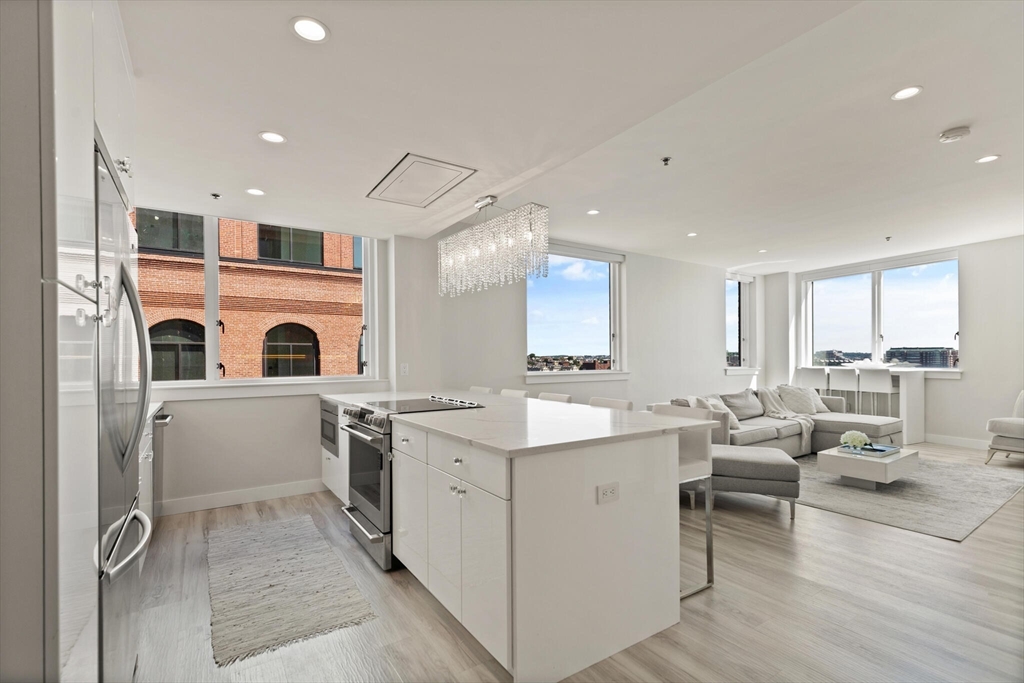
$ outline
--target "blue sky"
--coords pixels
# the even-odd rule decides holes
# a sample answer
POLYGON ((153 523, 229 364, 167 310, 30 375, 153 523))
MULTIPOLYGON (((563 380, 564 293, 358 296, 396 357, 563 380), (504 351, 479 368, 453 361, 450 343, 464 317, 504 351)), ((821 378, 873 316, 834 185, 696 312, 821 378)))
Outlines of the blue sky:
MULTIPOLYGON (((958 341, 953 338, 958 329, 958 264, 956 260, 883 271, 882 322, 885 348, 912 346, 932 346, 958 348, 958 341)), ((870 273, 816 281, 814 285, 814 350, 871 351, 871 277, 870 273)))
POLYGON ((549 255, 549 273, 547 278, 529 279, 527 285, 528 352, 540 355, 606 355, 610 352, 609 296, 609 263, 554 255, 549 255))
POLYGON ((739 282, 732 280, 726 280, 725 316, 726 328, 726 350, 732 352, 739 352, 739 282))

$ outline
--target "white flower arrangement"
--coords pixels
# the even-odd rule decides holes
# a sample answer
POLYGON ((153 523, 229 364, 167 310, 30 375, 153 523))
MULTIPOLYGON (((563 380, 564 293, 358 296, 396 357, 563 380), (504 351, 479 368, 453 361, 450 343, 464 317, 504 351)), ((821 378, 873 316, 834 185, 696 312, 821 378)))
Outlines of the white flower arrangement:
POLYGON ((870 440, 864 432, 850 430, 842 434, 840 438, 840 443, 853 448, 860 449, 870 444, 870 440))

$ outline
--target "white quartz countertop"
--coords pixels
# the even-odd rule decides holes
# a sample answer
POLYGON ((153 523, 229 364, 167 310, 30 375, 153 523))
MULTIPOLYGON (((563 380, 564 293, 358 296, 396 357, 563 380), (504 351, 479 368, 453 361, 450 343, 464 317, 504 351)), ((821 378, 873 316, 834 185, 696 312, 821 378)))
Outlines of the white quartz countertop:
MULTIPOLYGON (((627 441, 692 430, 713 429, 719 422, 547 401, 473 393, 465 391, 445 390, 435 394, 481 403, 484 408, 394 415, 391 420, 435 434, 450 438, 508 457, 514 457, 574 449, 594 445, 627 441)), ((378 401, 429 397, 432 392, 379 392, 375 393, 321 395, 322 399, 344 406, 378 401)))

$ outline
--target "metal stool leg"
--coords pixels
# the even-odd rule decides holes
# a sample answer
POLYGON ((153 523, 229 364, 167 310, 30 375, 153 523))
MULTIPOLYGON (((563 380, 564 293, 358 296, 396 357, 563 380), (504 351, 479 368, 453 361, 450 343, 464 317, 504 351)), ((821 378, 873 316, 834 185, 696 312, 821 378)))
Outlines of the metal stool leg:
POLYGON ((702 585, 680 592, 680 600, 684 599, 694 594, 702 591, 713 586, 714 580, 713 526, 712 521, 712 503, 713 495, 712 480, 710 476, 705 481, 705 503, 706 525, 706 546, 707 578, 706 582, 702 585))

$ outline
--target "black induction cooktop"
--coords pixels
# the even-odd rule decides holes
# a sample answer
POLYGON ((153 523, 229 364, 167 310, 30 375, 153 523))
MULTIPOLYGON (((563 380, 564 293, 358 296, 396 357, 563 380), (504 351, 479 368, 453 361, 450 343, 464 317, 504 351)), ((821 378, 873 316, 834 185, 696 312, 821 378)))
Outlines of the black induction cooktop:
POLYGON ((398 400, 369 402, 365 405, 390 413, 411 413, 478 408, 485 407, 477 403, 436 396, 428 398, 404 399, 398 400))

